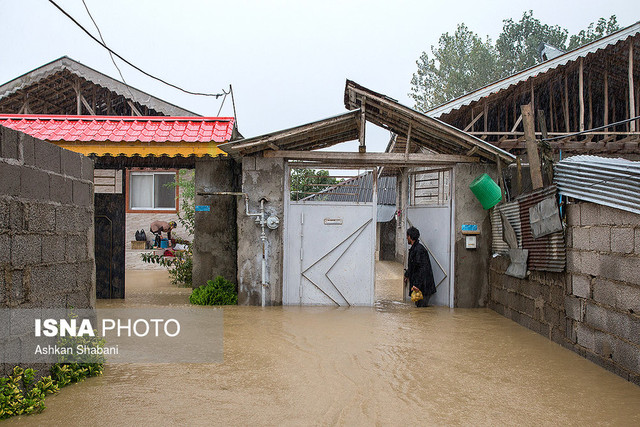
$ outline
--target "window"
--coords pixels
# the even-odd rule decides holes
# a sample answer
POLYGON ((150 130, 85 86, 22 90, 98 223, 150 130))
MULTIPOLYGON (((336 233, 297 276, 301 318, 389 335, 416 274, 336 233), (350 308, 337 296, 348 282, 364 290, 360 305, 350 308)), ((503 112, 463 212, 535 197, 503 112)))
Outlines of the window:
POLYGON ((176 172, 135 172, 131 171, 129 175, 129 210, 160 210, 164 211, 168 210, 172 211, 176 211, 176 187, 169 184, 176 183, 176 172))

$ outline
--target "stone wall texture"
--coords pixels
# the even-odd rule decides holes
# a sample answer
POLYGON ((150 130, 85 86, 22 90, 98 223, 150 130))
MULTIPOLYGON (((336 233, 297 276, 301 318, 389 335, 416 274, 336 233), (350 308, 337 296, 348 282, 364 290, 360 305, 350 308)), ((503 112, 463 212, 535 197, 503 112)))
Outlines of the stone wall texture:
POLYGON ((494 258, 491 263, 489 277, 490 285, 490 307, 501 314, 547 337, 628 380, 640 385, 640 272, 640 215, 591 203, 580 203, 567 205, 567 273, 532 272, 527 279, 521 280, 504 275, 509 260, 502 257, 494 258))
POLYGON ((95 302, 94 225, 93 190, 93 163, 91 159, 21 133, 0 126, 0 308, 94 308, 95 302))

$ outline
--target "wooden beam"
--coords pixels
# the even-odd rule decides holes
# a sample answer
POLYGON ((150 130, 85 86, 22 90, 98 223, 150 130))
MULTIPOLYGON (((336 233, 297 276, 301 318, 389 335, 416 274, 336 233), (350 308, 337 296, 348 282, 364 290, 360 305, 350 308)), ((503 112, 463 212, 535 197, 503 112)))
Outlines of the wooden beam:
POLYGON ((410 153, 411 135, 412 128, 412 124, 410 120, 409 123, 406 141, 405 146, 405 154, 407 157, 410 153))
POLYGON ((289 151, 285 150, 273 151, 268 150, 263 152, 263 156, 267 158, 285 158, 291 160, 312 161, 328 163, 334 163, 360 165, 364 164, 371 165, 398 165, 405 166, 439 164, 468 163, 479 163, 479 158, 460 155, 410 153, 408 156, 403 153, 368 153, 321 151, 289 151))
POLYGON ((513 127, 510 132, 511 133, 515 132, 516 129, 522 120, 523 119, 522 114, 521 114, 516 121, 513 127))
POLYGON ((608 126, 609 122, 609 105, 608 84, 608 69, 604 74, 604 110, 603 115, 604 113, 604 119, 603 124, 608 126))
POLYGON ((127 100, 127 102, 131 109, 131 115, 134 116, 142 116, 142 115, 138 109, 136 108, 134 104, 131 100, 127 100))
POLYGON ((592 87, 592 83, 593 75, 590 71, 588 77, 588 84, 589 106, 589 118, 588 127, 589 129, 593 129, 593 102, 592 87))
POLYGON ((505 187, 502 169, 502 162, 500 158, 500 156, 496 155, 496 160, 498 176, 498 183, 500 187, 501 193, 501 197, 503 202, 506 202, 505 193, 505 187))
POLYGON ((484 115, 484 112, 480 112, 464 129, 465 133, 466 132, 484 115))
POLYGON ((569 110, 568 87, 568 78, 566 73, 565 71, 564 78, 564 109, 565 131, 570 133, 569 110))
POLYGON ((534 190, 543 187, 543 183, 541 169, 540 160, 537 143, 535 136, 535 128, 532 107, 529 103, 529 105, 522 105, 521 109, 523 120, 523 125, 525 133, 527 154, 530 167, 531 178, 534 190))
POLYGON ((484 105, 484 109, 483 113, 484 117, 484 130, 485 132, 488 131, 488 105, 485 99, 484 105))
POLYGON ((518 196, 522 194, 522 174, 521 159, 519 155, 516 160, 517 166, 517 178, 516 176, 517 194, 518 196))
POLYGON ((584 122, 585 113, 584 98, 584 69, 583 58, 581 57, 579 61, 579 91, 578 95, 579 103, 579 131, 585 131, 584 122))
POLYGON ((469 150, 466 154, 467 156, 471 156, 475 154, 478 150, 479 148, 478 146, 474 146, 473 148, 469 150))
POLYGON ((83 95, 80 94, 80 98, 82 103, 91 115, 95 115, 95 113, 93 109, 83 95))
POLYGON ((76 114, 81 116, 82 110, 81 91, 79 78, 78 80, 77 78, 74 84, 74 89, 76 93, 76 114))
MULTIPOLYGON (((630 37, 629 44, 629 57, 628 74, 629 96, 628 100, 630 108, 629 109, 629 118, 635 117, 635 107, 634 90, 633 67, 633 62, 634 48, 633 50, 634 39, 630 37)), ((632 132, 636 132, 636 121, 630 122, 629 131, 632 132)))
MULTIPOLYGON (((360 153, 366 153, 366 138, 365 140, 366 132, 366 116, 365 112, 366 104, 366 97, 362 97, 361 102, 360 125, 359 148, 360 153)), ((408 140, 407 143, 408 146, 408 140)))

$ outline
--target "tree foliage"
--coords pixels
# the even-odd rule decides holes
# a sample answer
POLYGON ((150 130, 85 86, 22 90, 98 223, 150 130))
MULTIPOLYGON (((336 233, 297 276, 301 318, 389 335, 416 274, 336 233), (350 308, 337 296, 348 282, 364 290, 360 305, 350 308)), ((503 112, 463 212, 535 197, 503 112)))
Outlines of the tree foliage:
POLYGON ((330 176, 328 170, 318 170, 301 168, 299 169, 293 169, 291 175, 291 185, 290 194, 291 200, 297 201, 316 193, 320 192, 339 182, 339 180, 330 176))
POLYGON ((609 19, 601 18, 596 22, 592 23, 585 29, 570 37, 568 30, 558 25, 548 25, 533 16, 533 11, 524 11, 522 18, 518 22, 511 19, 504 20, 502 31, 494 45, 489 38, 483 40, 464 24, 459 24, 454 34, 445 33, 441 35, 437 46, 431 46, 431 55, 423 52, 417 62, 417 71, 412 75, 410 96, 414 99, 416 109, 425 111, 463 95, 495 81, 535 65, 540 62, 538 47, 544 42, 566 52, 598 39, 619 29, 616 16, 612 15, 609 19))

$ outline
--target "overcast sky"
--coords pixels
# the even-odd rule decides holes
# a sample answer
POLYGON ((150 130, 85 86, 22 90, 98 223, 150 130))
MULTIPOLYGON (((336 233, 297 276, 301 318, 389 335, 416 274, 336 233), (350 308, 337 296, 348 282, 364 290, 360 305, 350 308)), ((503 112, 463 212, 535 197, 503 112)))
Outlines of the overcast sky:
MULTIPOLYGON (((481 36, 496 39, 501 30, 503 19, 519 20, 525 10, 533 9, 534 16, 545 23, 561 25, 573 34, 600 18, 616 14, 622 28, 640 20, 636 0, 623 0, 567 2, 541 0, 536 2, 459 0, 454 2, 440 1, 338 1, 334 0, 298 1, 237 1, 85 0, 108 45, 114 50, 148 72, 190 90, 216 93, 233 83, 240 131, 247 137, 301 124, 344 112, 343 94, 346 77, 413 107, 409 95, 411 77, 420 54, 435 44, 442 33, 455 31, 456 25, 462 22, 481 36)), ((120 80, 106 51, 94 42, 46 0, 0 0, 2 18, 0 28, 0 83, 6 82, 37 67, 65 55, 120 80)), ((127 83, 160 98, 205 116, 216 116, 221 100, 187 95, 152 80, 124 64, 119 63, 127 83)), ((93 33, 98 35, 80 0, 55 0, 59 4, 93 33)), ((368 131, 368 147, 382 152, 388 140, 388 133, 368 131)), ((221 115, 234 115, 228 98, 221 115)))

